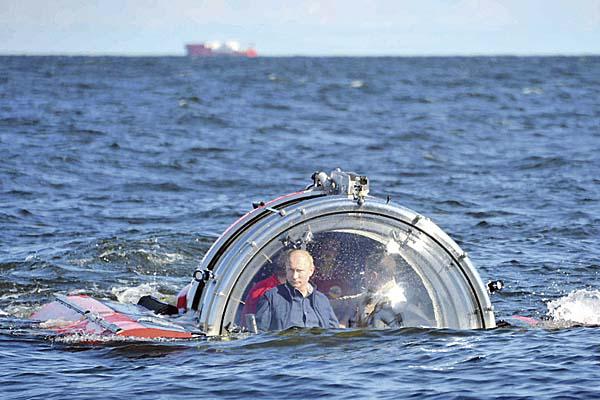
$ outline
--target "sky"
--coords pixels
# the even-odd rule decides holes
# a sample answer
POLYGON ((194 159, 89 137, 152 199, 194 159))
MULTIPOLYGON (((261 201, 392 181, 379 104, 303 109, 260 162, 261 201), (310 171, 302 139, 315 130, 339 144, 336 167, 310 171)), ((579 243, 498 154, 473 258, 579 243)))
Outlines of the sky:
POLYGON ((297 1, 281 0, 60 0, 0 0, 0 54, 163 55, 184 55, 184 44, 212 41, 238 40, 243 47, 253 45, 261 55, 281 56, 296 55, 318 56, 487 55, 564 55, 600 54, 600 0, 377 0, 367 1, 347 0, 297 1))

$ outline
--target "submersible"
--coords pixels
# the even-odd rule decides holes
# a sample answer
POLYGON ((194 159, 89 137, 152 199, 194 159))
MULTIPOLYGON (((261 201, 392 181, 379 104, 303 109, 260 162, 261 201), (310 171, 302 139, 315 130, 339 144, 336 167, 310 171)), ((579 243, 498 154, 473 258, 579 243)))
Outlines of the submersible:
POLYGON ((395 204, 388 199, 382 199, 369 195, 369 178, 337 169, 331 173, 315 172, 310 185, 304 190, 279 197, 266 203, 253 204, 255 208, 231 225, 211 247, 195 271, 187 296, 187 308, 197 321, 198 328, 208 335, 218 335, 248 329, 244 306, 252 286, 276 272, 282 253, 291 248, 307 249, 314 257, 316 270, 313 280, 317 288, 328 296, 335 312, 344 327, 360 326, 391 327, 404 326, 461 329, 494 328, 495 320, 487 289, 466 253, 430 219, 407 208, 395 204), (388 277, 383 281, 379 280, 380 287, 368 287, 373 275, 388 277), (387 315, 378 319, 366 313, 377 311, 387 315), (366 301, 378 303, 365 310, 366 301), (389 280, 394 282, 393 290, 381 290, 390 287, 389 280), (374 264, 385 265, 384 272, 374 264))
POLYGON ((294 249, 306 250, 314 259, 315 272, 310 283, 326 295, 342 328, 382 328, 415 327, 465 329, 494 328, 496 324, 488 292, 494 290, 493 285, 486 287, 466 253, 430 219, 390 201, 369 195, 369 178, 337 169, 331 173, 315 172, 310 185, 301 191, 282 196, 266 203, 255 203, 254 208, 227 228, 206 253, 178 301, 177 307, 142 297, 140 304, 126 304, 96 299, 83 295, 57 295, 56 300, 43 306, 32 315, 33 319, 45 322, 44 326, 61 334, 111 335, 144 338, 187 338, 222 335, 246 331, 257 332, 251 303, 256 287, 268 282, 278 283, 275 277, 282 268, 283 255, 294 249))

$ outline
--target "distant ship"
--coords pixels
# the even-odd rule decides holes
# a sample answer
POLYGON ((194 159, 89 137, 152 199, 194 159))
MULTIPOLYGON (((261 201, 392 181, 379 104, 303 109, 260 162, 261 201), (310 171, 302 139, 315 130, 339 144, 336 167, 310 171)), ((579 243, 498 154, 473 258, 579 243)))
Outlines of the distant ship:
POLYGON ((198 57, 225 56, 237 56, 253 58, 259 56, 254 48, 250 47, 246 49, 242 49, 239 43, 235 41, 228 41, 224 43, 216 41, 215 42, 192 44, 186 44, 185 49, 186 47, 187 56, 198 57))

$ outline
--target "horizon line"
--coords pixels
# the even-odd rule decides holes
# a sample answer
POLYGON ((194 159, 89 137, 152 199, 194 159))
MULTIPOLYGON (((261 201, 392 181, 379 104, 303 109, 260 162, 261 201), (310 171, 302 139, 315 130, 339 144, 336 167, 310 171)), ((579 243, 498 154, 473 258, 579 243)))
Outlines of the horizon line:
MULTIPOLYGON (((304 54, 260 54, 255 58, 362 58, 394 58, 443 57, 525 57, 593 57, 600 56, 600 52, 596 53, 592 52, 531 52, 527 53, 523 52, 519 52, 475 53, 414 53, 396 54, 392 53, 370 54, 322 54, 318 53, 312 54, 308 53, 304 54)), ((68 57, 120 57, 127 58, 146 57, 150 58, 169 57, 175 57, 200 59, 205 58, 250 58, 243 56, 189 56, 185 54, 177 53, 133 53, 117 52, 95 53, 71 52, 23 52, 19 53, 15 52, 2 52, 0 49, 0 57, 68 57)))

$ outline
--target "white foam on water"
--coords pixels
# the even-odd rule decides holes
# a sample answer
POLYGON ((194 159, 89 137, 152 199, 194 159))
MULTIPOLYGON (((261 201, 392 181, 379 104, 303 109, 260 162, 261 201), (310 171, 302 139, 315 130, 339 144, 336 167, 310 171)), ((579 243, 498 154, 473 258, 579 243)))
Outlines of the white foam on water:
POLYGON ((29 318, 32 312, 39 308, 39 305, 23 304, 11 304, 4 309, 0 315, 5 316, 9 316, 19 318, 29 318))
POLYGON ((54 342, 66 344, 109 344, 119 342, 135 342, 133 343, 145 342, 158 343, 156 342, 167 343, 175 342, 178 343, 191 340, 186 338, 182 339, 174 338, 154 338, 134 337, 122 336, 111 334, 100 334, 96 333, 92 334, 84 333, 73 333, 73 334, 53 336, 52 341, 54 342))
POLYGON ((54 342, 69 344, 97 344, 117 342, 149 342, 166 341, 159 338, 150 338, 128 337, 114 335, 92 334, 84 334, 74 333, 76 334, 60 335, 53 338, 54 342))
POLYGON ((140 249, 136 252, 146 255, 150 261, 155 263, 158 265, 166 265, 181 261, 185 258, 183 255, 176 253, 158 253, 154 250, 150 251, 145 249, 140 249))
POLYGON ((526 87, 522 89, 522 93, 526 95, 534 94, 535 95, 539 95, 544 93, 543 89, 538 87, 526 87))
POLYGON ((586 325, 600 325, 600 290, 592 290, 581 289, 570 292, 567 296, 547 302, 548 311, 547 315, 551 317, 556 321, 566 321, 586 325))
POLYGON ((163 266, 182 261, 185 257, 181 254, 177 253, 167 253, 165 252, 161 253, 158 249, 161 247, 156 245, 151 249, 139 248, 125 249, 121 246, 115 248, 111 248, 106 250, 97 256, 103 261, 110 262, 112 258, 118 258, 127 259, 141 256, 146 258, 147 262, 157 266, 163 266))
POLYGON ((158 289, 158 285, 153 283, 146 283, 133 287, 113 287, 111 290, 112 294, 117 297, 117 298, 120 303, 137 304, 138 300, 143 296, 150 295, 160 300, 164 300, 172 297, 162 293, 158 289))

